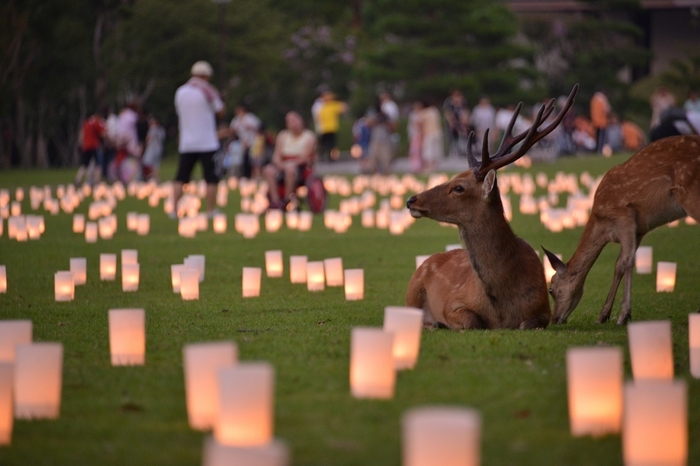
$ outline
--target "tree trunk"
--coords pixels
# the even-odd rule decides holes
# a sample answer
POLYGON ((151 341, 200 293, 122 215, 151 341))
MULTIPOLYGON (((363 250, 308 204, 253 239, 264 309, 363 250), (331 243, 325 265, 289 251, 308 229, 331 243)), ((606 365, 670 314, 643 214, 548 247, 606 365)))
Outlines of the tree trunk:
POLYGON ((47 100, 46 95, 42 94, 39 101, 37 129, 36 146, 36 167, 44 169, 49 167, 48 153, 46 133, 46 122, 47 100))

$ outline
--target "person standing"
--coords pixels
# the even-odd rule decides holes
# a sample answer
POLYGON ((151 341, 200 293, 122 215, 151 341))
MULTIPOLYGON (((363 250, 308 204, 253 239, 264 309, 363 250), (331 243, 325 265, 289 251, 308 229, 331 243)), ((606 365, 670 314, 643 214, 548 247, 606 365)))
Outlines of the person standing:
POLYGON ((159 180, 159 169, 163 151, 163 146, 165 138, 165 130, 159 123, 155 115, 149 116, 149 126, 145 140, 145 148, 142 160, 143 168, 143 178, 147 180, 150 179, 159 180))
POLYGON ((170 214, 171 218, 177 218, 177 206, 182 194, 183 184, 189 182, 194 165, 199 161, 202 165, 205 180, 207 185, 206 198, 208 214, 213 215, 215 208, 215 201, 218 178, 215 172, 214 154, 219 149, 220 145, 217 133, 217 117, 224 117, 225 107, 216 88, 209 83, 213 72, 211 65, 205 61, 198 61, 191 67, 191 78, 176 90, 174 102, 179 122, 179 163, 174 185, 174 211, 170 214))
POLYGON ((700 97, 695 89, 690 89, 688 98, 684 104, 684 108, 687 113, 700 113, 700 97))
POLYGON ((394 101, 390 92, 385 90, 380 93, 380 110, 387 117, 386 125, 390 132, 391 148, 391 158, 395 155, 400 141, 400 137, 398 133, 398 126, 400 115, 399 108, 396 102, 394 101))
POLYGON ((609 102, 605 94, 601 91, 596 91, 590 101, 590 108, 591 122, 596 131, 596 146, 595 150, 598 154, 603 152, 603 147, 607 141, 607 131, 611 109, 609 102))
POLYGON ((407 133, 409 141, 409 147, 408 160, 410 170, 414 173, 418 173, 423 170, 422 147, 422 128, 421 113, 424 108, 422 101, 416 101, 413 105, 412 109, 408 116, 407 133))
POLYGON ((440 111, 431 103, 424 101, 420 116, 422 147, 421 153, 423 162, 423 171, 430 173, 435 169, 443 156, 444 148, 442 133, 440 111))
POLYGON ((334 94, 330 91, 324 91, 321 95, 322 102, 317 115, 318 120, 319 146, 320 157, 329 161, 337 159, 339 155, 339 150, 337 146, 337 133, 339 129, 340 116, 347 111, 347 104, 337 100, 334 94))
POLYGON ((650 126, 650 128, 654 128, 661 123, 661 115, 663 112, 676 105, 676 101, 675 97, 666 86, 661 85, 657 88, 650 98, 650 104, 652 111, 650 126))
POLYGON ((102 142, 106 132, 106 125, 103 116, 96 113, 86 119, 82 125, 80 138, 81 146, 81 162, 75 180, 75 184, 78 185, 85 181, 90 183, 99 181, 100 175, 100 169, 98 162, 98 152, 101 148, 102 142), (94 161, 93 165, 90 164, 94 161))
POLYGON ((259 118, 251 112, 249 107, 245 104, 241 103, 235 107, 234 111, 235 115, 230 124, 230 129, 237 136, 243 150, 242 173, 242 177, 250 179, 252 175, 252 168, 250 154, 250 150, 254 143, 262 123, 259 118))
POLYGON ((370 141, 368 151, 368 157, 366 169, 371 173, 388 174, 390 167, 393 154, 393 146, 392 142, 393 126, 389 117, 382 109, 382 103, 380 99, 368 114, 368 124, 371 129, 370 136, 370 141))
MULTIPOLYGON (((479 102, 472 111, 471 116, 471 120, 474 128, 476 139, 476 144, 478 148, 482 147, 483 140, 486 130, 490 128, 490 131, 495 132, 495 126, 496 112, 494 107, 492 106, 488 97, 482 96, 479 102)), ((494 136, 492 132, 490 136, 494 136)))
POLYGON ((446 124, 446 131, 449 142, 449 151, 450 155, 456 155, 462 157, 466 157, 466 147, 469 130, 470 118, 469 109, 461 91, 455 89, 445 101, 443 105, 443 112, 446 124))

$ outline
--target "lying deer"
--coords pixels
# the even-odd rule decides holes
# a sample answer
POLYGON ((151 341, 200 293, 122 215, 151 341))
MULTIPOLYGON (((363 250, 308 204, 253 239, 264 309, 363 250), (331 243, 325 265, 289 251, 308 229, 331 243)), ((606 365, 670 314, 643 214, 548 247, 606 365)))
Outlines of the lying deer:
POLYGON ((550 291, 555 301, 554 322, 565 323, 580 301, 587 275, 603 249, 610 242, 620 243, 621 249, 615 265, 612 286, 596 322, 608 322, 620 282, 624 277, 624 294, 618 324, 623 325, 631 318, 631 284, 636 251, 644 235, 660 225, 688 216, 700 222, 700 136, 675 136, 655 141, 640 151, 624 163, 611 169, 605 174, 596 191, 591 213, 577 248, 570 260, 565 264, 549 251, 545 251, 556 273, 552 278, 550 291))
MULTIPOLYGON (((555 129, 573 103, 578 87, 575 85, 564 106, 552 123, 542 129, 537 130, 554 111, 554 100, 540 109, 531 128, 513 137, 512 131, 522 105, 518 106, 510 122, 501 145, 492 157, 488 151, 488 130, 484 138, 481 163, 477 165, 476 159, 469 148, 467 156, 471 169, 457 175, 450 181, 411 197, 407 202, 411 215, 416 218, 424 217, 457 225, 466 248, 432 255, 416 270, 410 281, 406 296, 406 305, 423 309, 425 324, 444 325, 452 329, 543 328, 550 324, 551 312, 543 267, 534 249, 515 235, 505 218, 496 178, 496 170, 513 162, 523 156, 531 146, 555 129)), ((473 132, 467 146, 471 148, 473 132)))

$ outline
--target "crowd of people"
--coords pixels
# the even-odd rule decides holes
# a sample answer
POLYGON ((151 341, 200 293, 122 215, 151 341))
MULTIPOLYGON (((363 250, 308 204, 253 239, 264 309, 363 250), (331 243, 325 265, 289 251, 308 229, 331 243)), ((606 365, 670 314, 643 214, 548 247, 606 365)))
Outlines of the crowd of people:
MULTIPOLYGON (((178 148, 180 156, 174 186, 175 202, 181 197, 183 184, 188 182, 195 164, 201 163, 208 186, 207 202, 210 212, 214 209, 216 183, 223 174, 263 180, 280 189, 269 189, 272 208, 282 208, 294 199, 296 187, 316 160, 332 162, 339 158, 338 134, 341 120, 349 111, 349 106, 328 89, 322 89, 310 110, 314 130, 307 129, 301 112, 291 111, 285 115, 285 128, 275 136, 246 104, 237 104, 230 124, 218 125, 227 112, 218 91, 209 81, 214 71, 208 62, 200 61, 192 66, 190 79, 178 89, 175 95, 175 107, 178 118, 178 148)), ((431 173, 444 157, 466 157, 470 132, 474 134, 471 149, 479 154, 483 147, 494 149, 513 118, 515 105, 496 109, 487 96, 481 96, 474 107, 469 107, 462 91, 454 90, 442 103, 429 100, 415 101, 407 113, 406 142, 410 171, 431 173)), ((81 132, 81 159, 75 183, 135 177, 158 180, 165 133, 157 118, 133 103, 123 107, 118 114, 106 109, 85 119, 81 132)), ((617 117, 604 91, 599 89, 590 100, 589 112, 578 114, 571 109, 564 117, 558 128, 538 143, 539 147, 558 155, 589 153, 610 154, 617 151, 637 151, 647 143, 646 132, 629 120, 617 117)), ((388 174, 400 143, 400 108, 387 90, 378 94, 375 104, 352 123, 353 157, 359 158, 362 172, 388 174)), ((700 128, 700 95, 692 90, 682 108, 677 106, 675 98, 668 88, 661 85, 651 97, 651 140, 675 134, 698 133, 700 128)), ((521 110, 514 122, 513 133, 527 130, 544 102, 534 105, 531 112, 521 110)), ((560 107, 566 99, 562 96, 556 103, 560 107)))

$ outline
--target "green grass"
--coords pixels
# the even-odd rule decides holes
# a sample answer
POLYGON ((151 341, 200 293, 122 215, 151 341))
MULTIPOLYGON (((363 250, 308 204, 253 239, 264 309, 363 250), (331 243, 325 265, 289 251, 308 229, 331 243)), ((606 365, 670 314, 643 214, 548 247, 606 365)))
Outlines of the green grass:
MULTIPOLYGON (((456 231, 426 219, 417 221, 403 236, 391 236, 386 230, 362 229, 357 218, 347 234, 339 235, 325 229, 318 217, 311 232, 262 233, 248 241, 231 231, 239 197, 232 192, 228 208, 230 232, 222 236, 207 231, 190 240, 177 236, 176 224, 144 201, 128 198, 118 205, 119 229, 113 240, 90 244, 71 232, 72 215, 46 216, 46 232, 39 241, 19 243, 0 236, 0 263, 7 266, 9 292, 0 296, 0 319, 32 319, 36 341, 58 341, 65 345, 61 415, 57 420, 15 421, 12 446, 0 447, 0 465, 200 465, 204 434, 188 429, 181 352, 185 343, 229 339, 237 343, 241 360, 268 360, 276 367, 275 435, 289 443, 294 466, 400 465, 400 419, 405 410, 421 405, 450 404, 477 408, 483 415, 482 463, 488 465, 622 465, 620 437, 571 438, 568 428, 565 353, 570 346, 609 344, 625 348, 625 378, 631 378, 625 327, 594 324, 610 285, 618 245, 608 245, 589 275, 583 300, 566 325, 552 326, 543 331, 423 331, 418 366, 398 374, 395 397, 388 401, 356 400, 349 395, 349 336, 353 326, 382 326, 384 305, 401 305, 416 255, 440 251, 458 240, 456 231), (308 255, 310 260, 341 256, 346 268, 364 268, 366 287, 364 301, 346 302, 340 287, 313 294, 285 279, 263 278, 261 298, 241 298, 242 266, 264 266, 264 250, 283 249, 287 269, 289 254, 308 255), (147 316, 147 353, 144 367, 110 367, 107 328, 108 308, 143 307, 147 316), (137 293, 122 293, 119 282, 100 282, 98 268, 99 253, 138 248, 142 282, 137 293), (183 301, 170 290, 169 266, 194 253, 206 254, 206 275, 198 301, 183 301), (53 272, 67 269, 70 257, 88 258, 88 283, 77 288, 74 302, 53 302, 53 272), (126 230, 126 211, 151 213, 151 233, 144 238, 126 230)), ((678 262, 678 278, 675 293, 656 294, 653 275, 634 275, 633 316, 635 320, 670 319, 673 323, 676 376, 687 381, 689 393, 689 464, 700 464, 700 388, 688 371, 687 315, 700 307, 698 251, 700 247, 699 227, 682 224, 676 229, 661 227, 643 240, 654 247, 654 259, 678 262)), ((511 225, 519 236, 570 258, 580 237, 581 228, 553 235, 534 218, 516 214, 511 225)), ((530 172, 590 172, 596 176, 624 159, 618 155, 612 159, 573 158, 534 167, 530 172)), ((0 188, 71 182, 73 171, 36 172, 0 171, 0 188)), ((163 171, 168 177, 174 169, 167 164, 163 171)), ((619 298, 612 317, 619 314, 619 298)), ((87 212, 86 202, 77 211, 87 212)))

